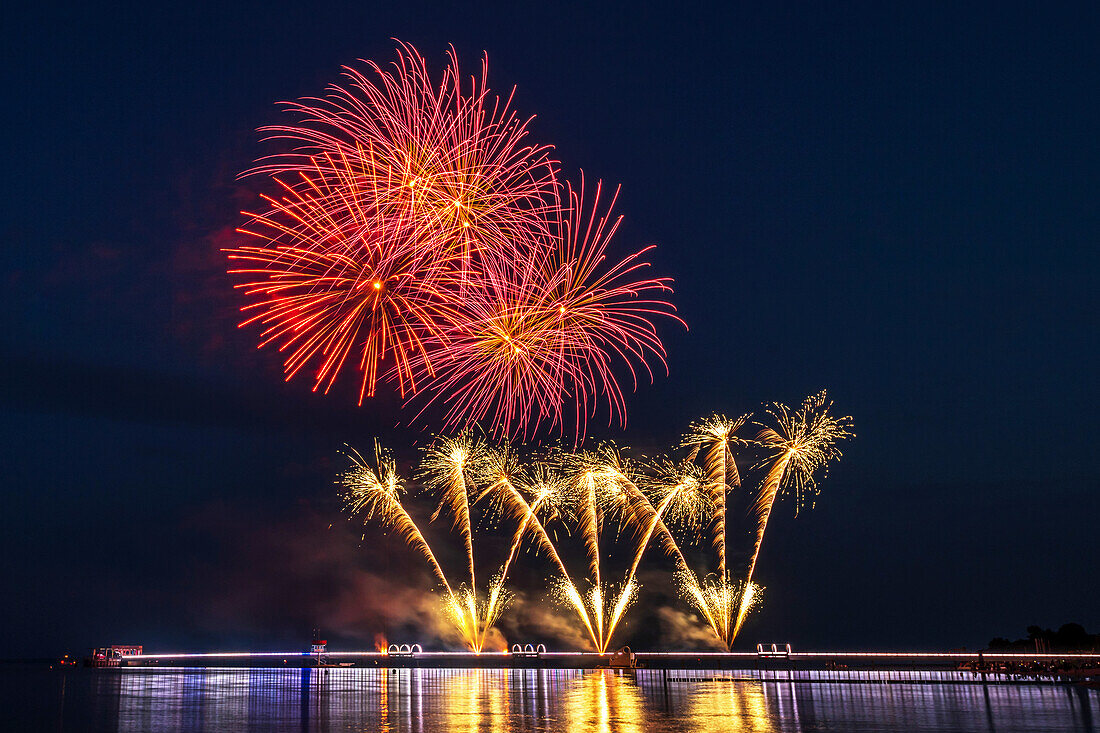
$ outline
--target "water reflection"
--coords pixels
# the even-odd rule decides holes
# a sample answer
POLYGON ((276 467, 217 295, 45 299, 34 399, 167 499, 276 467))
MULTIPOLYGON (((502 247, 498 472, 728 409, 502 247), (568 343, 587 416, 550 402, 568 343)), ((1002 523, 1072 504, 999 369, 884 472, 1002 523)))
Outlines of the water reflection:
POLYGON ((504 670, 460 670, 439 675, 438 715, 441 729, 461 733, 489 730, 507 730, 511 704, 511 697, 506 674, 504 670))
POLYGON ((603 733, 618 731, 625 733, 640 733, 645 730, 645 723, 648 717, 641 692, 631 677, 609 670, 594 670, 580 676, 562 697, 564 729, 574 731, 596 731, 603 733))
POLYGON ((27 675, 4 677, 3 696, 12 701, 38 694, 43 712, 28 729, 145 731, 152 730, 209 731, 376 731, 406 733, 497 731, 668 733, 731 731, 758 733, 864 729, 888 731, 1029 731, 1094 730, 1100 691, 1049 685, 930 684, 925 681, 858 683, 820 680, 757 679, 752 671, 712 673, 642 670, 632 673, 604 670, 415 670, 353 669, 305 670, 224 669, 126 670, 67 671, 64 678, 41 678, 33 688, 27 675))
MULTIPOLYGON (((774 696, 776 691, 775 686, 752 681, 731 683, 723 681, 700 686, 689 695, 687 719, 694 731, 743 731, 747 733, 769 733, 775 730, 774 721, 782 718, 773 699, 769 700, 769 692, 774 696)), ((799 730, 797 714, 787 719, 788 730, 799 730)))

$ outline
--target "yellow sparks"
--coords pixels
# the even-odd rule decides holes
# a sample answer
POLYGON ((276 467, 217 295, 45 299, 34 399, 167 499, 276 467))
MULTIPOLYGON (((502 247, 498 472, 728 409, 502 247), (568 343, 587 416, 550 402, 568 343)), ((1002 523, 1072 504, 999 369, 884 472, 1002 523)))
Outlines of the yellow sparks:
POLYGON ((731 648, 749 614, 760 605, 763 589, 752 578, 771 512, 780 493, 792 493, 797 511, 817 494, 817 480, 840 455, 837 443, 851 437, 851 418, 831 416, 832 404, 823 392, 808 397, 796 411, 777 403, 767 406, 755 440, 739 436, 750 416, 731 419, 717 414, 694 423, 680 445, 688 449, 686 459, 629 460, 617 446, 606 442, 592 450, 552 450, 535 452, 525 462, 511 445, 492 445, 468 432, 436 439, 423 451, 417 475, 435 506, 431 522, 447 514, 446 530, 461 549, 463 572, 449 576, 423 532, 404 504, 406 489, 391 455, 376 445, 372 462, 348 448, 351 466, 338 477, 346 512, 391 531, 425 559, 442 586, 444 611, 469 649, 479 653, 513 596, 506 583, 526 545, 550 561, 556 571, 551 587, 553 597, 575 615, 596 652, 605 653, 639 593, 638 571, 651 544, 676 563, 675 580, 680 593, 727 648, 731 648), (739 458, 751 470, 765 473, 749 504, 751 554, 743 573, 729 567, 732 525, 727 521, 731 492, 743 489, 739 458), (510 540, 502 563, 486 567, 478 537, 484 528, 505 530, 510 540), (696 572, 680 547, 683 542, 707 552, 710 571, 696 572), (575 545, 569 553, 559 552, 559 543, 568 541, 575 545), (579 566, 570 570, 565 558, 579 566))

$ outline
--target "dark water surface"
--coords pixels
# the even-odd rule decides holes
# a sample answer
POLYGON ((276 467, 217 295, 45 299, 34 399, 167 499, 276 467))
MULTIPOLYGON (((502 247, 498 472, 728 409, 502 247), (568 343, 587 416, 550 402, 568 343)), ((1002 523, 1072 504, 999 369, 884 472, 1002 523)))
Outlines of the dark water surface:
POLYGON ((639 670, 636 674, 586 670, 404 670, 138 669, 53 671, 27 668, 0 670, 0 707, 5 725, 14 730, 75 731, 558 731, 626 731, 649 732, 724 731, 1095 731, 1100 710, 1100 691, 1071 686, 760 681, 746 677, 749 673, 639 670))

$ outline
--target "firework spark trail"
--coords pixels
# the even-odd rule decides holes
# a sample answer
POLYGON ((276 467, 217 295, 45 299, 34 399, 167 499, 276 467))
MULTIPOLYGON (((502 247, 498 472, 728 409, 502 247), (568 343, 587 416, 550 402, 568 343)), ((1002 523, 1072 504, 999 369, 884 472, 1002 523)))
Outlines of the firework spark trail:
MULTIPOLYGON (((544 527, 538 526, 542 541, 562 573, 556 590, 566 605, 574 610, 587 631, 595 649, 602 653, 608 648, 620 622, 639 591, 636 574, 642 558, 655 534, 660 531, 666 552, 676 557, 679 567, 688 573, 686 561, 664 519, 671 512, 686 526, 696 525, 708 498, 703 494, 705 478, 680 465, 674 472, 675 481, 660 484, 662 496, 656 507, 638 487, 632 467, 612 444, 605 444, 593 451, 551 451, 550 459, 564 474, 561 498, 571 506, 574 527, 581 539, 590 590, 584 595, 570 576, 544 527), (621 583, 611 584, 605 581, 602 563, 605 559, 600 547, 606 523, 612 519, 619 528, 632 528, 635 541, 630 566, 621 583)), ((523 511, 526 517, 536 517, 538 504, 528 504, 510 482, 500 481, 497 486, 509 489, 513 511, 523 511)), ((548 469, 541 465, 541 475, 549 475, 548 469)), ((518 546, 518 532, 512 548, 518 546)))
MULTIPOLYGON (((522 546, 524 537, 534 522, 536 536, 543 531, 543 538, 548 542, 537 516, 544 505, 555 500, 559 488, 555 479, 547 472, 536 467, 533 476, 525 482, 535 497, 535 501, 529 504, 520 496, 511 503, 513 517, 518 509, 522 515, 519 524, 513 536, 508 555, 495 581, 490 586, 487 604, 487 614, 492 614, 499 607, 504 585, 512 565, 522 546)), ((510 459, 506 456, 491 458, 484 462, 490 468, 481 475, 489 475, 490 485, 483 491, 478 500, 488 496, 501 487, 501 482, 506 481, 511 484, 507 469, 510 459)), ((551 551, 557 553, 551 544, 551 551)))
POLYGON ((457 529, 462 539, 466 553, 469 583, 468 592, 464 593, 460 616, 466 625, 472 627, 470 631, 475 652, 483 647, 485 634, 499 613, 495 597, 492 603, 479 609, 476 578, 472 528, 469 500, 469 489, 466 478, 469 461, 477 460, 483 447, 480 441, 475 441, 469 433, 463 433, 454 438, 440 438, 427 448, 421 462, 420 475, 441 499, 430 520, 434 522, 445 508, 453 515, 453 529, 457 529))
MULTIPOLYGON (((575 582, 573 581, 555 549, 553 554, 553 558, 558 566, 560 574, 560 590, 581 621, 589 635, 594 648, 598 651, 602 651, 602 635, 598 630, 589 607, 575 582)), ((541 534, 547 545, 551 544, 545 533, 545 529, 540 527, 541 534)))
POLYGON ((376 518, 380 526, 390 528, 413 549, 419 552, 424 556, 449 595, 454 596, 451 587, 439 563, 423 535, 399 499, 404 487, 397 476, 394 460, 375 442, 375 467, 371 466, 357 451, 348 447, 347 456, 353 465, 339 476, 338 481, 345 489, 345 509, 350 515, 361 514, 366 522, 376 518))
MULTIPOLYGON (((699 483, 690 477, 685 477, 674 485, 655 508, 647 499, 645 503, 651 513, 644 533, 640 541, 627 577, 633 578, 655 532, 660 532, 663 546, 667 554, 674 556, 679 570, 687 570, 689 566, 665 520, 666 513, 677 505, 699 504, 698 490, 699 483)), ((686 517, 691 518, 699 510, 687 507, 684 511, 686 517)))
POLYGON ((594 453, 559 453, 558 458, 568 475, 567 482, 572 488, 571 496, 574 510, 578 518, 577 529, 581 537, 587 566, 587 579, 591 587, 587 597, 587 608, 595 628, 596 650, 602 653, 607 648, 616 623, 636 588, 628 581, 622 586, 622 594, 616 598, 610 587, 605 585, 601 570, 600 540, 607 511, 618 504, 621 494, 617 489, 616 472, 608 467, 604 460, 606 452, 602 450, 594 453))
MULTIPOLYGON (((486 604, 486 615, 495 617, 499 615, 499 611, 504 597, 504 584, 513 563, 522 545, 523 538, 531 524, 531 520, 541 507, 544 497, 539 497, 526 514, 513 536, 508 555, 496 579, 490 583, 488 597, 486 604)), ((488 631, 489 626, 487 624, 484 630, 488 631)))
MULTIPOLYGON (((546 467, 537 465, 525 471, 521 467, 512 448, 507 444, 488 448, 478 468, 478 481, 485 487, 477 498, 477 502, 487 499, 494 502, 496 514, 517 520, 520 525, 529 525, 533 530, 539 545, 555 563, 564 569, 556 553, 556 549, 538 516, 538 510, 545 506, 556 511, 556 506, 560 501, 561 486, 557 479, 546 467), (521 488, 533 494, 536 500, 531 504, 524 497, 521 488)), ((514 545, 512 550, 519 551, 514 545)))
POLYGON ((525 433, 533 432, 543 420, 559 426, 563 419, 561 407, 566 397, 564 386, 567 363, 554 347, 557 318, 548 283, 539 281, 538 260, 519 258, 507 274, 496 276, 486 274, 476 288, 471 289, 461 309, 455 310, 451 321, 434 346, 430 360, 420 358, 421 373, 433 368, 437 376, 429 384, 421 413, 438 400, 448 404, 444 422, 450 427, 489 419, 496 434, 512 431, 513 426, 533 423, 525 433))
POLYGON ((669 468, 674 464, 658 462, 660 478, 656 480, 645 478, 661 496, 656 507, 639 485, 636 477, 640 474, 633 464, 625 460, 613 443, 604 443, 596 451, 571 453, 565 463, 572 463, 577 471, 600 490, 590 495, 590 502, 594 507, 598 502, 606 516, 615 518, 620 526, 631 529, 636 540, 632 563, 626 575, 626 582, 630 583, 635 577, 638 566, 655 533, 660 533, 662 547, 669 556, 675 557, 679 567, 686 567, 687 563, 664 519, 667 511, 676 511, 678 519, 688 524, 696 522, 701 500, 699 491, 701 484, 697 478, 681 471, 681 467, 669 468), (675 475, 676 479, 670 483, 666 481, 668 475, 675 475))
MULTIPOLYGON (((496 500, 502 513, 521 518, 530 525, 536 539, 536 544, 555 565, 560 574, 558 590, 565 598, 585 627, 594 647, 599 649, 600 641, 587 606, 538 514, 537 509, 557 498, 554 493, 560 488, 545 470, 538 473, 533 484, 538 487, 536 503, 529 503, 517 487, 514 474, 518 470, 513 462, 511 451, 505 448, 491 453, 490 467, 487 471, 487 486, 479 498, 491 496, 496 500)), ((513 553, 518 551, 518 542, 514 542, 512 547, 513 553)), ((522 533, 515 536, 522 540, 522 533)))
POLYGON ((745 415, 732 419, 716 414, 691 425, 691 433, 684 438, 683 445, 693 447, 693 457, 703 449, 711 513, 712 547, 718 560, 718 575, 723 581, 727 579, 727 526, 728 496, 729 492, 740 487, 741 483, 736 461, 730 446, 743 443, 735 434, 747 421, 750 416, 745 415))
POLYGON ((602 519, 597 502, 595 477, 588 471, 582 478, 583 499, 581 505, 581 522, 580 531, 583 538, 588 562, 588 569, 592 583, 591 604, 596 623, 597 633, 602 642, 604 635, 603 601, 602 596, 603 586, 600 570, 600 553, 599 542, 602 519))
MULTIPOLYGON (((770 516, 780 489, 787 488, 794 494, 796 510, 801 507, 808 495, 817 492, 815 473, 827 471, 829 463, 842 457, 836 443, 854 436, 851 417, 834 417, 829 414, 833 404, 827 397, 826 390, 808 396, 797 410, 793 411, 779 403, 775 403, 766 411, 775 423, 774 428, 760 423, 761 431, 755 440, 771 453, 770 467, 751 510, 757 521, 752 554, 745 582, 751 588, 753 574, 770 516)), ((739 632, 753 600, 747 595, 742 603, 733 632, 734 636, 739 632)))
POLYGON ((466 551, 470 588, 476 588, 473 536, 469 498, 471 490, 467 482, 467 473, 470 465, 479 461, 486 448, 482 442, 474 439, 467 431, 454 438, 440 438, 427 448, 420 464, 420 475, 440 497, 440 502, 430 521, 435 521, 445 507, 453 514, 453 527, 459 531, 466 551))

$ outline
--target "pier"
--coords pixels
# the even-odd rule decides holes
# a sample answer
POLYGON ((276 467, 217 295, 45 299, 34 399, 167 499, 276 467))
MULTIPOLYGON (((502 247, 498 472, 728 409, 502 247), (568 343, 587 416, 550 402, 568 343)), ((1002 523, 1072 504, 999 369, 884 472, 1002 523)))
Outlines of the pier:
POLYGON ((762 645, 755 651, 721 652, 676 652, 619 650, 607 653, 547 650, 541 645, 516 646, 511 650, 472 652, 423 650, 419 644, 395 645, 385 651, 325 650, 274 652, 223 651, 133 654, 120 656, 118 667, 204 668, 438 668, 581 669, 663 670, 674 674, 673 681, 690 681, 693 672, 707 672, 699 681, 716 681, 746 679, 816 682, 947 683, 973 682, 996 683, 1079 681, 1100 681, 1100 653, 1026 653, 885 651, 879 652, 801 651, 762 645))

